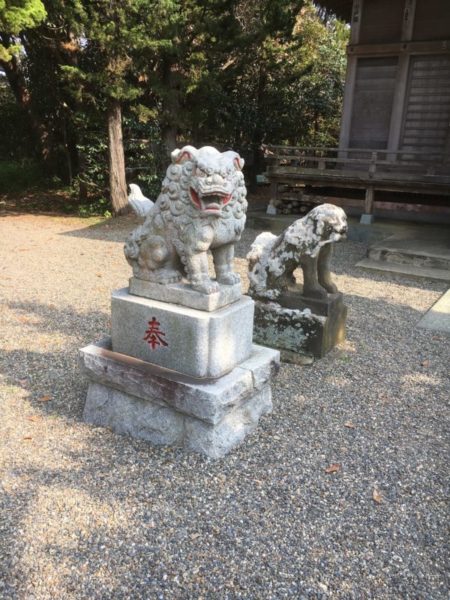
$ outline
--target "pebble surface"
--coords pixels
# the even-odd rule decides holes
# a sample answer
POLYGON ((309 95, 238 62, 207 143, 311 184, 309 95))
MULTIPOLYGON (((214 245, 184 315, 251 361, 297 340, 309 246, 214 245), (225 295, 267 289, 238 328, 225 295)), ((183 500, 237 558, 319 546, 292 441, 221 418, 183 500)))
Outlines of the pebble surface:
MULTIPOLYGON (((0 218, 0 599, 96 598, 295 599, 448 599, 448 421, 450 337, 415 327, 418 321, 447 288, 443 283, 361 271, 353 265, 366 254, 365 244, 347 242, 337 245, 333 264, 337 283, 349 308, 347 341, 311 366, 284 364, 273 385, 274 413, 263 418, 256 432, 224 459, 214 461, 173 448, 157 447, 84 424, 81 419, 87 384, 78 371, 77 349, 109 333, 110 290, 126 286, 130 272, 122 252, 123 240, 138 220, 132 217, 100 222, 69 217, 9 214, 0 218)), ((245 255, 259 230, 247 230, 237 249, 236 264, 246 284, 245 255)))

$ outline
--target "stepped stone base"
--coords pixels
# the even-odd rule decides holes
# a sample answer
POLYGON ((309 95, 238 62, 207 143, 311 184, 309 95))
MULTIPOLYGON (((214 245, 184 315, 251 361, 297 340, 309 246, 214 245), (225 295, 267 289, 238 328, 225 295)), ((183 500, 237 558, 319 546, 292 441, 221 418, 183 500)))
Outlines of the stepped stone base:
POLYGON ((248 358, 252 351, 252 343, 254 303, 247 295, 227 306, 210 312, 132 295, 126 288, 113 292, 111 311, 112 335, 112 349, 116 352, 137 358, 197 378, 215 378, 220 377, 248 358))
POLYGON ((111 351, 111 342, 109 338, 100 343, 89 345, 80 351, 81 368, 90 381, 84 413, 84 420, 89 423, 112 428, 115 432, 146 440, 154 444, 178 445, 216 459, 223 456, 239 443, 256 427, 261 416, 272 410, 270 379, 277 371, 279 364, 279 352, 253 345, 250 357, 227 374, 215 380, 200 381, 128 356, 111 351))

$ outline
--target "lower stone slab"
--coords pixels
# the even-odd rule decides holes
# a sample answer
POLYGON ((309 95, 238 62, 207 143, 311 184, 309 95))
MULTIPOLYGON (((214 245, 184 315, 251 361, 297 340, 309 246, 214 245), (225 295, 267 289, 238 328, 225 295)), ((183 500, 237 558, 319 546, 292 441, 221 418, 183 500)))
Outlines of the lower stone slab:
POLYGON ((167 406, 148 400, 144 400, 102 384, 90 383, 84 413, 84 420, 89 423, 107 427, 120 434, 126 434, 136 438, 145 440, 155 445, 177 445, 213 458, 223 457, 234 447, 242 442, 246 436, 255 429, 261 416, 272 411, 271 389, 269 385, 247 398, 234 410, 228 414, 218 424, 211 424, 178 412, 167 406))
POLYGON ((265 303, 257 301, 255 305, 254 342, 292 353, 304 354, 314 356, 318 358, 322 357, 339 343, 345 340, 345 328, 347 308, 341 299, 336 298, 329 308, 327 315, 316 315, 309 309, 300 310, 283 307, 276 303, 265 303))
POLYGON ((218 379, 203 382, 171 372, 140 360, 113 352, 108 338, 102 342, 88 346, 80 351, 81 368, 90 380, 83 419, 90 424, 108 427, 119 433, 146 440, 154 444, 178 445, 216 459, 223 456, 239 443, 256 427, 261 416, 271 411, 272 407, 270 381, 279 368, 279 351, 254 345, 250 357, 228 374, 218 379))

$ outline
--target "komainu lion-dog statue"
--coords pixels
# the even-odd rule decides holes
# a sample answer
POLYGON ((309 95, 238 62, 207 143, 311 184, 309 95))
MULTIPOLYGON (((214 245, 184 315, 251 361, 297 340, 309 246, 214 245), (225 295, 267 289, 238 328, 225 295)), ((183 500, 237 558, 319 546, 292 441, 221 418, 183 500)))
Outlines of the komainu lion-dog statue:
POLYGON ((197 149, 191 146, 172 151, 172 164, 168 167, 159 197, 147 214, 145 222, 131 233, 125 244, 125 254, 136 278, 163 284, 178 282, 185 275, 194 290, 207 294, 218 292, 219 284, 232 285, 240 282, 239 275, 233 272, 234 243, 240 239, 245 224, 247 204, 245 184, 242 169, 245 161, 234 151, 219 152, 216 148, 207 146, 197 149), (211 250, 216 276, 216 282, 209 277, 207 252, 211 250))
POLYGON ((314 298, 326 298, 328 293, 334 293, 338 291, 332 280, 330 272, 330 261, 333 243, 345 237, 347 230, 347 219, 345 213, 341 208, 331 204, 323 204, 314 208, 304 217, 294 222, 278 237, 269 232, 261 233, 255 240, 247 257, 249 264, 249 295, 256 298, 276 301, 279 296, 295 283, 294 270, 301 266, 303 273, 303 296, 314 298))

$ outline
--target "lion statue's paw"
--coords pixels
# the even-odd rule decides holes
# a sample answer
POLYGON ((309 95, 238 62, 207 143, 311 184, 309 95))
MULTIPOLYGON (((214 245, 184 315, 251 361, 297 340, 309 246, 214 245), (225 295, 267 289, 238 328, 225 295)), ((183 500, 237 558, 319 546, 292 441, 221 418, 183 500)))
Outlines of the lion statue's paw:
POLYGON ((227 285, 234 285, 240 283, 241 280, 239 275, 236 273, 232 272, 228 272, 217 276, 217 280, 220 284, 227 285))
POLYGON ((205 278, 198 281, 191 281, 191 285, 194 290, 208 295, 214 293, 218 292, 220 288, 218 283, 209 279, 205 278))
POLYGON ((306 287, 306 289, 304 285, 304 295, 310 297, 310 298, 325 299, 327 298, 327 291, 323 288, 321 286, 313 287, 306 287))

